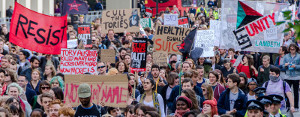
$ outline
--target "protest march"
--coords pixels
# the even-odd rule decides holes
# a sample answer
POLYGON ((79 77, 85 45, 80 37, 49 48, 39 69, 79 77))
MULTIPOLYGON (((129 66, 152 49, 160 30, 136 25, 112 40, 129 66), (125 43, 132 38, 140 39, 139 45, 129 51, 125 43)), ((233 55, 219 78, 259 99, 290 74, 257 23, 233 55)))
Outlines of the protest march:
MULTIPOLYGON (((5 2, 0 1, 0 60, 0 117, 295 117, 300 116, 299 108, 300 62, 300 17, 299 0, 126 0, 52 0, 50 9, 54 14, 49 14, 30 8, 21 1, 15 0, 12 5, 5 9, 5 2), (118 4, 124 4, 129 1, 132 7, 111 7, 118 4)), ((38 1, 32 1, 33 4, 42 4, 38 1)))

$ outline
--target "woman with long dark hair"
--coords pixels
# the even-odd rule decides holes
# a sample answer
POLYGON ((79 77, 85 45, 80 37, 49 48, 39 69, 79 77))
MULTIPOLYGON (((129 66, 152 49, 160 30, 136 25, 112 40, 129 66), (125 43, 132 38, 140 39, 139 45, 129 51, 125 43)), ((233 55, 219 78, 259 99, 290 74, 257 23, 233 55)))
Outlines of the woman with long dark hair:
POLYGON ((161 116, 161 117, 165 117, 164 106, 164 102, 162 96, 154 91, 155 89, 155 81, 151 78, 147 78, 144 82, 143 84, 144 92, 142 95, 138 96, 137 101, 140 103, 144 104, 144 105, 156 108, 159 112, 161 116))
POLYGON ((254 61, 252 56, 250 55, 244 55, 242 60, 238 67, 237 68, 238 72, 241 73, 239 72, 244 72, 246 74, 247 78, 257 78, 258 74, 258 72, 254 66, 254 61))

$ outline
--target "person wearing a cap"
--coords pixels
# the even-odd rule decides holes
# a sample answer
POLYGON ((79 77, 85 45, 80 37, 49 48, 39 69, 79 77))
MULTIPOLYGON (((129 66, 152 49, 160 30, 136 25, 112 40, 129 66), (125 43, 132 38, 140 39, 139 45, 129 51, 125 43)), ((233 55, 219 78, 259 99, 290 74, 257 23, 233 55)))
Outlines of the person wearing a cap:
POLYGON ((263 117, 264 105, 260 102, 256 100, 249 100, 247 103, 247 117, 263 117))
POLYGON ((248 91, 247 95, 248 101, 251 100, 255 100, 256 98, 254 90, 255 89, 257 88, 257 83, 256 79, 252 78, 251 78, 246 81, 248 81, 247 85, 248 91))
POLYGON ((270 110, 270 106, 272 103, 272 98, 268 96, 260 96, 262 97, 258 97, 257 100, 261 102, 264 106, 264 110, 265 108, 264 112, 264 116, 267 117, 269 114, 270 110))
MULTIPOLYGON (((295 111, 294 106, 294 99, 289 84, 282 80, 282 78, 280 76, 280 69, 277 67, 273 67, 271 68, 270 69, 270 80, 264 83, 264 84, 261 86, 266 88, 266 95, 269 95, 274 94, 279 95, 285 98, 289 98, 288 99, 290 103, 290 108, 291 112, 293 112, 295 111)), ((288 110, 286 104, 285 100, 282 100, 281 104, 281 108, 280 109, 283 114, 287 113, 288 110)))
POLYGON ((271 97, 272 101, 272 105, 271 103, 269 110, 268 108, 269 116, 270 117, 286 117, 286 115, 280 113, 281 103, 284 98, 282 96, 274 94, 268 96, 271 97))
POLYGON ((91 102, 91 96, 92 94, 91 89, 89 84, 83 83, 84 84, 80 84, 78 88, 78 94, 79 100, 81 103, 81 105, 80 105, 74 109, 75 111, 75 117, 83 117, 87 116, 92 117, 90 116, 96 117, 100 117, 106 113, 105 109, 101 106, 95 104, 91 102))
POLYGON ((218 113, 221 115, 227 113, 225 114, 230 114, 234 115, 238 117, 241 117, 245 115, 246 109, 247 96, 245 94, 242 90, 238 88, 239 82, 240 84, 240 79, 238 74, 231 74, 229 75, 228 76, 227 84, 228 88, 224 91, 223 91, 218 101, 217 105, 218 109, 218 113))
POLYGON ((266 90, 266 88, 264 87, 258 87, 253 90, 255 93, 256 98, 258 98, 262 96, 265 96, 266 90))
POLYGON ((176 101, 176 107, 175 116, 177 117, 181 117, 187 112, 189 112, 192 107, 192 102, 193 104, 192 100, 185 96, 180 96, 176 101))

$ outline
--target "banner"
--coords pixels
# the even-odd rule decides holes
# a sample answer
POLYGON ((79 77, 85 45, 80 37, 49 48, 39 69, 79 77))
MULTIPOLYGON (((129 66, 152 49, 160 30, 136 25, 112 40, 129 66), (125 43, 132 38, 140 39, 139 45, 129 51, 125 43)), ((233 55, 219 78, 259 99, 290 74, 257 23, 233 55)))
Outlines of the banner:
POLYGON ((217 20, 210 20, 210 26, 209 26, 211 31, 212 30, 213 30, 215 35, 215 39, 214 46, 220 47, 219 46, 220 42, 219 42, 221 38, 221 34, 220 30, 219 32, 220 28, 221 21, 217 20))
POLYGON ((62 49, 61 54, 60 72, 64 74, 80 74, 89 73, 93 74, 97 72, 97 51, 95 50, 88 50, 70 49, 62 49))
POLYGON ((154 52, 153 55, 153 63, 158 65, 161 66, 168 66, 167 61, 168 57, 168 53, 166 52, 154 52))
POLYGON ((147 47, 147 38, 135 38, 132 43, 132 47, 131 60, 130 71, 133 72, 139 72, 146 71, 146 63, 147 47))
POLYGON ((115 63, 115 56, 116 58, 115 50, 107 49, 101 49, 101 54, 100 59, 101 57, 101 62, 104 62, 115 63))
POLYGON ((190 57, 194 60, 196 60, 201 57, 210 57, 214 56, 214 44, 211 42, 214 42, 215 38, 214 35, 214 31, 210 30, 197 30, 197 32, 194 41, 193 46, 190 53, 190 57))
POLYGON ((87 3, 86 3, 82 0, 63 0, 63 4, 62 15, 71 14, 87 14, 88 12, 88 8, 89 8, 87 3))
POLYGON ((178 21, 178 26, 180 27, 189 28, 189 24, 188 19, 187 17, 181 17, 183 18, 179 18, 178 21))
POLYGON ((109 29, 113 29, 115 33, 123 33, 126 29, 128 33, 129 32, 139 32, 140 13, 140 10, 138 9, 121 9, 117 10, 109 10, 103 11, 102 16, 102 30, 103 32, 107 32, 109 29))
POLYGON ((92 102, 99 105, 102 101, 105 105, 105 106, 125 108, 127 104, 128 90, 128 82, 127 75, 122 74, 122 75, 105 76, 101 75, 102 76, 96 75, 65 75, 65 84, 64 95, 65 103, 68 104, 73 105, 71 106, 76 107, 81 104, 79 100, 78 93, 78 88, 80 84, 85 83, 89 84, 91 88, 92 93, 91 98, 91 102, 92 102))
MULTIPOLYGON (((221 32, 220 49, 226 49, 233 48, 236 50, 241 50, 246 51, 261 52, 274 53, 278 53, 280 45, 282 45, 283 34, 282 31, 286 28, 282 25, 277 26, 273 23, 272 19, 266 19, 270 14, 271 18, 275 12, 274 17, 275 22, 281 21, 283 15, 281 12, 289 6, 285 3, 276 4, 274 3, 259 1, 243 1, 244 4, 243 7, 246 5, 263 16, 246 24, 249 24, 242 26, 239 28, 247 26, 249 30, 253 34, 253 28, 255 32, 259 31, 259 34, 255 34, 255 36, 250 36, 249 41, 243 41, 241 40, 237 41, 237 37, 233 32, 234 30, 236 32, 238 28, 237 24, 239 20, 237 17, 239 12, 238 9, 238 0, 227 0, 222 2, 222 13, 220 21, 221 21, 221 27, 219 31, 221 32), (247 47, 245 46, 251 42, 252 46, 247 47), (258 25, 257 21, 262 18, 263 19, 258 25), (267 26, 267 21, 270 27, 265 27, 267 26), (263 30, 262 32, 261 27, 263 30)), ((247 33, 246 30, 240 30, 241 32, 237 35, 239 38, 241 34, 243 35, 247 33)), ((249 15, 245 15, 246 19, 250 19, 249 15)), ((245 14, 247 12, 250 10, 244 10, 245 14)), ((249 40, 245 38, 244 40, 249 40)))
POLYGON ((149 27, 151 31, 152 27, 151 22, 151 18, 142 18, 140 21, 140 23, 143 29, 147 27, 149 27))
POLYGON ((15 1, 15 6, 10 26, 9 41, 14 44, 29 50, 45 54, 60 54, 61 50, 61 48, 67 48, 67 35, 66 37, 67 31, 66 33, 67 27, 67 16, 59 17, 50 16, 38 13, 27 8, 23 6, 16 2, 15 1))
POLYGON ((172 26, 168 26, 158 25, 160 26, 156 26, 156 31, 153 38, 154 42, 154 51, 161 52, 159 51, 163 51, 169 53, 181 54, 178 50, 177 45, 180 45, 184 39, 189 33, 191 29, 187 28, 177 27, 172 26))
POLYGON ((178 14, 164 14, 164 25, 171 26, 178 26, 178 14))
POLYGON ((87 25, 78 25, 78 31, 77 36, 80 42, 81 41, 82 41, 85 48, 86 47, 92 47, 91 32, 91 25, 89 24, 87 25))

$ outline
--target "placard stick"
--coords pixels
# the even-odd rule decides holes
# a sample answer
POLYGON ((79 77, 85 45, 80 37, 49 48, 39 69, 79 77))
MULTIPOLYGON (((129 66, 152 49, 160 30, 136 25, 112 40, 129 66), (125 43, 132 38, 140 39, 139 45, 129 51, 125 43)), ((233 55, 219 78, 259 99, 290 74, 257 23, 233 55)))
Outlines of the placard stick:
POLYGON ((133 99, 135 99, 135 96, 136 84, 138 80, 137 79, 137 72, 135 72, 135 80, 133 92, 133 99))

